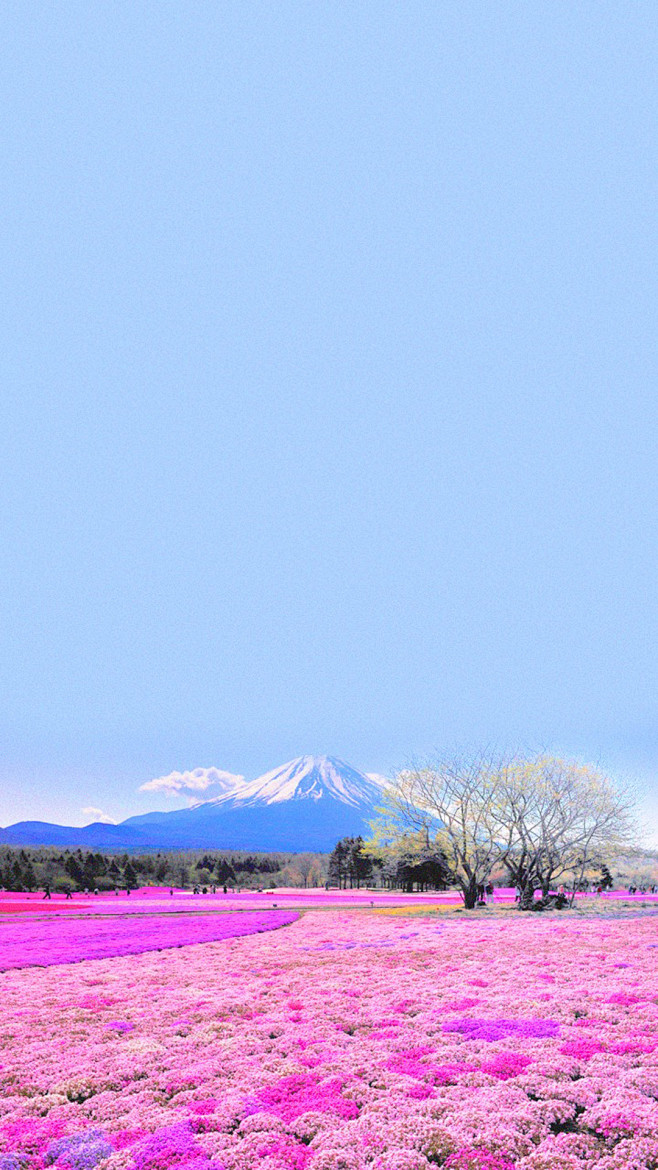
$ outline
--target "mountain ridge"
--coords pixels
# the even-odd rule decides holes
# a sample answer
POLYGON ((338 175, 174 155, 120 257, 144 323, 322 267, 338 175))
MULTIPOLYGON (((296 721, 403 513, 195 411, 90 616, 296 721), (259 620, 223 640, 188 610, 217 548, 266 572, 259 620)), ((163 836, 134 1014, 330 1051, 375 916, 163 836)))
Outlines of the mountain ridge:
POLYGON ((34 821, 17 823, 0 830, 0 844, 49 845, 136 850, 201 848, 328 852, 342 836, 368 835, 369 824, 383 798, 384 784, 377 778, 369 776, 336 757, 305 755, 292 760, 209 800, 197 802, 190 808, 168 812, 137 814, 115 825, 95 823, 79 828, 34 821))

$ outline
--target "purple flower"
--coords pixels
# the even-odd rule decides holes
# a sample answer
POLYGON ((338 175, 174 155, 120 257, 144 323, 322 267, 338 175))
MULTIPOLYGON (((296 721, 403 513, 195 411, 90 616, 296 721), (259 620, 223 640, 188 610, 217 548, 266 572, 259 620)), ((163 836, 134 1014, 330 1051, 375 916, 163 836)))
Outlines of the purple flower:
POLYGON ((443 1024, 443 1031, 460 1033, 471 1039, 491 1042, 499 1040, 509 1036, 517 1036, 523 1038, 544 1038, 555 1037, 559 1035, 559 1022, 549 1019, 470 1019, 465 1019, 450 1021, 443 1024))
POLYGON ((45 1159, 45 1165, 51 1165, 55 1163, 62 1167, 67 1167, 71 1170, 92 1170, 101 1161, 112 1153, 113 1149, 105 1134, 96 1128, 80 1134, 64 1137, 52 1142, 48 1148, 45 1159))
POLYGON ((134 1170, 180 1170, 209 1170, 207 1155, 195 1143, 190 1125, 185 1122, 160 1129, 140 1143, 134 1155, 134 1170))
MULTIPOLYGON (((207 913, 202 915, 134 915, 129 918, 114 918, 74 919, 43 922, 19 921, 4 927, 0 970, 69 963, 92 959, 99 959, 216 941, 270 931, 294 922, 299 916, 296 911, 268 910, 260 911, 207 913)), ((94 1007, 103 1006, 100 1000, 94 1007)))

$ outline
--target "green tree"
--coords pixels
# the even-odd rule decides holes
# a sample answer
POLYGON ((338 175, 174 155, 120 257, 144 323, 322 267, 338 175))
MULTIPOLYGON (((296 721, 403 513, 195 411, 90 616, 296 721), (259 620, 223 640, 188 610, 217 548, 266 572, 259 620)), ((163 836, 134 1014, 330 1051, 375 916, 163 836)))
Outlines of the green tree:
POLYGON ((19 892, 23 890, 25 883, 24 871, 17 857, 11 866, 10 877, 10 889, 19 892))
POLYGON ((330 885, 336 886, 340 889, 344 888, 346 882, 348 870, 348 861, 349 847, 347 843, 347 839, 342 839, 337 842, 329 857, 328 868, 328 879, 330 885))
POLYGON ((73 853, 65 861, 64 867, 67 874, 77 889, 84 889, 85 883, 83 869, 77 857, 73 853))
POLYGON ((345 837, 336 844, 329 858, 328 874, 330 883, 337 884, 341 889, 347 886, 360 888, 361 884, 372 880, 374 863, 372 855, 365 850, 363 837, 345 837))

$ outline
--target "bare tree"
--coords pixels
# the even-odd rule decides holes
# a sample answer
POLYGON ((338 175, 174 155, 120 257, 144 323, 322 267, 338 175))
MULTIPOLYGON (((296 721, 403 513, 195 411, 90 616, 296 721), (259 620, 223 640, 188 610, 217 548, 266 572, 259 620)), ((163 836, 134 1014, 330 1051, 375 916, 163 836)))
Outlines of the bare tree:
POLYGON ((380 818, 373 827, 380 841, 402 842, 408 833, 420 833, 424 838, 427 849, 436 849, 444 855, 461 893, 466 908, 474 908, 478 899, 478 890, 488 882, 492 869, 504 860, 509 848, 508 836, 501 837, 501 808, 508 761, 486 752, 446 760, 436 759, 423 763, 416 763, 400 772, 391 783, 380 818))
POLYGON ((503 757, 482 753, 445 760, 437 759, 402 770, 392 781, 381 816, 373 826, 378 840, 401 843, 410 832, 424 836, 427 847, 443 852, 468 909, 476 906, 479 889, 488 882, 492 870, 504 864, 519 892, 520 909, 532 907, 537 889, 547 894, 553 883, 570 881, 574 891, 587 869, 609 860, 633 840, 633 794, 619 789, 607 776, 592 767, 543 755, 503 757))
POLYGON ((295 856, 294 863, 294 867, 299 873, 302 879, 304 888, 307 888, 311 876, 316 868, 316 856, 311 853, 300 853, 295 856))
POLYGON ((519 891, 521 909, 529 909, 534 903, 535 890, 540 889, 545 896, 557 882, 569 882, 574 893, 587 870, 606 862, 632 841, 634 797, 630 791, 621 789, 599 770, 586 765, 545 755, 527 759, 517 759, 506 770, 502 785, 499 837, 508 841, 504 862, 519 891))

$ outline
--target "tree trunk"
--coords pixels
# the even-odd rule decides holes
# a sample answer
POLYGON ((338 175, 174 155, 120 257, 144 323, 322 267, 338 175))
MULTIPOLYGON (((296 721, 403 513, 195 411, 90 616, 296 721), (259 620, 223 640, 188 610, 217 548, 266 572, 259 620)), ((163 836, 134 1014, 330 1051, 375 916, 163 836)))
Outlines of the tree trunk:
POLYGON ((465 909, 474 909, 477 903, 477 890, 478 882, 472 877, 468 882, 463 884, 462 889, 462 894, 465 909))
POLYGON ((533 882, 528 882, 521 888, 519 906, 519 910, 532 910, 534 902, 535 887, 533 882))

